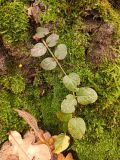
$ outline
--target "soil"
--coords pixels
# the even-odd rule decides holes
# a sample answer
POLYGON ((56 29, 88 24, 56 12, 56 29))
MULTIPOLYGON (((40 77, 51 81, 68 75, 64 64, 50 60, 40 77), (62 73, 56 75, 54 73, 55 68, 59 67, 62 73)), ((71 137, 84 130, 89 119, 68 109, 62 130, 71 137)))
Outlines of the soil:
POLYGON ((1 36, 0 39, 0 75, 1 75, 5 74, 7 69, 5 60, 6 58, 6 52, 1 36))
POLYGON ((88 32, 91 37, 91 41, 89 46, 86 50, 86 60, 91 63, 92 68, 97 69, 98 69, 101 63, 106 59, 110 60, 111 61, 115 61, 113 60, 117 57, 117 53, 112 49, 116 46, 117 41, 115 40, 113 34, 114 36, 114 26, 108 24, 100 20, 96 20, 90 17, 86 20, 85 21, 86 27, 86 31, 88 32))
POLYGON ((119 9, 120 9, 120 0, 109 0, 109 1, 113 6, 114 8, 119 9))

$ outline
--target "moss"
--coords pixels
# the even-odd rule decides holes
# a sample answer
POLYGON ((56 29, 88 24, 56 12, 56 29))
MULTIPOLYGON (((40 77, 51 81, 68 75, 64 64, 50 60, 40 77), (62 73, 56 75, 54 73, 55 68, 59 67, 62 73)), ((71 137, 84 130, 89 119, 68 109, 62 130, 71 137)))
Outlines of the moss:
POLYGON ((59 82, 61 81, 60 78, 55 75, 52 74, 54 73, 43 73, 45 81, 48 84, 44 84, 49 87, 51 86, 51 88, 47 88, 45 91, 45 93, 44 97, 41 97, 41 110, 43 118, 44 127, 45 127, 53 133, 58 132, 60 131, 59 124, 59 120, 57 118, 56 113, 60 111, 60 108, 61 102, 64 98, 67 93, 66 94, 64 86, 59 82), (57 127, 57 131, 56 129, 57 127))
POLYGON ((0 95, 0 110, 1 108, 0 117, 0 123, 1 121, 0 126, 1 133, 0 136, 0 143, 4 142, 4 141, 7 137, 7 135, 8 131, 13 129, 13 130, 17 129, 16 130, 22 131, 25 126, 24 127, 24 123, 22 124, 21 122, 14 112, 13 112, 10 101, 10 94, 7 92, 3 90, 1 90, 0 95))
POLYGON ((79 160, 107 160, 105 159, 114 160, 118 160, 120 155, 119 154, 120 151, 118 146, 119 130, 118 131, 114 131, 114 133, 112 132, 111 134, 108 132, 105 133, 103 137, 100 138, 97 142, 93 144, 92 142, 88 141, 85 140, 85 139, 80 142, 78 141, 75 142, 73 147, 74 149, 78 154, 79 160))
POLYGON ((115 28, 115 30, 118 38, 120 35, 120 18, 119 13, 115 10, 113 8, 109 2, 108 0, 101 0, 103 1, 99 1, 98 6, 95 8, 97 9, 100 16, 101 17, 105 20, 103 21, 105 21, 112 24, 115 28))
POLYGON ((1 7, 0 8, 0 35, 2 35, 6 42, 11 43, 20 42, 18 41, 23 41, 27 40, 28 36, 28 19, 24 6, 25 5, 21 2, 7 2, 6 4, 1 7))
MULTIPOLYGON (((66 6, 67 8, 66 3, 64 0, 60 1, 61 0, 54 0, 48 1, 44 0, 42 1, 46 6, 47 7, 46 11, 40 14, 40 20, 42 23, 57 22, 55 21, 60 22, 62 21, 62 15, 63 15, 65 14, 66 6), (62 2, 62 6, 61 4, 62 2)), ((61 25, 60 23, 59 25, 61 25)))
POLYGON ((117 62, 111 63, 107 63, 102 65, 98 72, 96 74, 95 79, 97 86, 95 87, 99 95, 99 100, 102 108, 108 108, 118 101, 120 96, 120 83, 119 79, 120 75, 120 64, 119 60, 119 59, 115 61, 117 62), (99 89, 98 87, 99 85, 99 89))
POLYGON ((3 78, 1 82, 2 86, 1 85, 0 100, 0 110, 1 108, 0 117, 0 128, 1 132, 0 137, 0 143, 4 142, 6 140, 8 131, 12 130, 16 130, 20 132, 23 132, 27 127, 26 123, 19 117, 18 118, 18 114, 15 113, 13 109, 16 108, 23 109, 29 112, 37 118, 38 122, 42 121, 41 120, 40 101, 39 95, 40 93, 39 87, 33 86, 27 86, 25 91, 24 92, 25 86, 25 84, 23 80, 22 76, 17 74, 17 75, 6 77, 3 78), (12 82, 12 86, 11 84, 12 82))
POLYGON ((0 78, 0 82, 2 86, 3 84, 4 88, 11 90, 14 94, 15 92, 15 94, 23 92, 25 89, 25 85, 24 78, 19 74, 15 74, 17 75, 9 76, 4 76, 0 78))

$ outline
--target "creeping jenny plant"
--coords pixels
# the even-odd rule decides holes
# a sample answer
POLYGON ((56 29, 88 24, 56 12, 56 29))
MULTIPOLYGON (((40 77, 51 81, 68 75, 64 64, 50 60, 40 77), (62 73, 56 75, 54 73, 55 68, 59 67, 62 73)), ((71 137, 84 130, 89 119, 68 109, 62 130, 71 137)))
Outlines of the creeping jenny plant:
POLYGON ((97 94, 92 88, 86 87, 79 87, 80 83, 80 78, 78 74, 73 72, 68 75, 67 74, 63 68, 59 61, 63 60, 67 55, 67 48, 65 44, 59 44, 57 45, 59 39, 59 35, 58 35, 54 33, 50 34, 48 30, 47 28, 38 27, 37 30, 37 32, 34 37, 37 41, 40 40, 42 41, 38 43, 31 49, 31 56, 35 57, 39 57, 44 55, 48 52, 49 52, 51 56, 44 59, 42 61, 40 65, 44 70, 51 70, 55 69, 57 65, 58 65, 62 72, 64 76, 63 77, 63 83, 65 86, 71 93, 67 95, 65 99, 64 98, 61 104, 61 113, 57 114, 58 119, 63 120, 63 122, 67 122, 68 124, 68 130, 72 137, 76 139, 81 139, 85 133, 86 127, 85 123, 83 119, 79 117, 75 117, 72 115, 75 111, 75 109, 78 103, 82 105, 85 105, 93 103, 97 100, 97 94), (53 48, 54 46, 54 54, 51 49, 52 48, 53 48), (49 33, 50 35, 46 38, 46 37, 49 33), (44 37, 45 38, 47 39, 45 41, 44 37), (67 121, 66 119, 67 117, 67 121))

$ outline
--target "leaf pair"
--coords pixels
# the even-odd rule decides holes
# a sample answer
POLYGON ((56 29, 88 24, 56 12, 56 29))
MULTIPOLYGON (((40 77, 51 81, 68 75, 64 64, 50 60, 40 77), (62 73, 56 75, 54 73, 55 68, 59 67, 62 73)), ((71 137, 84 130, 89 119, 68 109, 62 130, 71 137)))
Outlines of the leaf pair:
MULTIPOLYGON (((45 44, 41 43, 37 43, 31 50, 31 55, 34 57, 39 57, 45 55, 45 54, 47 51, 48 47, 54 47, 57 43, 59 39, 59 35, 53 33, 53 34, 50 35, 46 40, 45 44)), ((59 44, 56 48, 54 54, 54 55, 58 60, 62 60, 66 57, 67 53, 67 48, 65 44, 59 44)), ((40 64, 42 68, 46 70, 50 70, 54 69, 57 65, 57 64, 54 58, 50 57, 46 58, 40 63, 42 64, 40 64)), ((46 28, 38 27, 37 30, 37 32, 34 37, 36 38, 34 39, 38 39, 43 38, 48 34, 49 34, 49 30, 46 28)))
MULTIPOLYGON (((46 46, 42 43, 38 43, 34 45, 34 46, 31 50, 31 55, 34 57, 39 57, 44 55, 47 51, 47 50, 46 46)), ((46 39, 46 43, 49 47, 53 47, 57 44, 59 37, 58 35, 53 33, 54 34, 52 34, 46 39)), ((46 28, 38 27, 37 29, 37 33, 35 35, 36 39, 39 38, 37 39, 45 37, 48 33, 49 35, 49 30, 46 28)))
MULTIPOLYGON (((71 91, 74 92, 76 92, 78 104, 79 103, 83 105, 87 105, 93 103, 97 100, 98 97, 96 92, 92 88, 86 87, 84 87, 78 88, 78 86, 80 83, 80 78, 78 74, 74 73, 70 73, 70 74, 63 77, 63 82, 66 88, 71 91)), ((66 106, 67 111, 69 109, 71 110, 71 101, 68 101, 68 107, 70 108, 67 108, 66 106)), ((71 113, 69 112, 64 112, 63 109, 61 110, 65 113, 71 113)), ((65 103, 65 99, 64 102, 61 103, 63 104, 65 103)), ((74 96, 74 100, 75 102, 75 98, 74 96)), ((73 107, 72 108, 74 111, 73 107)))
MULTIPOLYGON (((50 47, 54 47, 57 43, 59 39, 59 35, 53 33, 53 34, 50 35, 46 40, 47 45, 50 47)), ((48 36, 49 32, 48 28, 38 27, 36 31, 37 33, 35 35, 36 38, 39 39, 44 38, 47 34, 48 36)))

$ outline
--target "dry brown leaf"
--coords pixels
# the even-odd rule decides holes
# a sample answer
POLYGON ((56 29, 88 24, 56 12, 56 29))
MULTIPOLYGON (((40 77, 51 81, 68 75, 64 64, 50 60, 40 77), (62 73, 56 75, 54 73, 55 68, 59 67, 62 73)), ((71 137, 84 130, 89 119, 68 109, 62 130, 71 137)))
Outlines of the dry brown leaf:
POLYGON ((12 150, 12 154, 14 154, 18 156, 19 158, 19 160, 33 160, 34 157, 34 160, 42 159, 43 160, 50 160, 51 158, 51 154, 49 148, 46 144, 33 145, 32 146, 31 141, 32 143, 31 138, 29 142, 29 137, 26 141, 27 136, 25 139, 22 139, 21 135, 16 131, 11 131, 9 136, 9 140, 11 143, 13 148, 12 150))
POLYGON ((56 160, 74 160, 72 154, 70 153, 68 153, 66 157, 65 157, 62 153, 58 155, 58 159, 56 160))
POLYGON ((61 152, 58 156, 57 160, 65 160, 65 158, 63 154, 61 152))
POLYGON ((66 160, 74 160, 72 154, 70 153, 68 153, 65 159, 66 160))
POLYGON ((34 5, 28 8, 28 16, 32 16, 36 23, 39 23, 39 19, 40 9, 38 5, 34 5))
POLYGON ((30 126, 34 131, 36 135, 37 136, 38 136, 41 142, 41 143, 45 143, 45 139, 42 133, 41 134, 39 127, 38 129, 37 121, 32 115, 25 111, 22 111, 18 109, 14 109, 17 113, 18 111, 19 116, 21 116, 30 126))
POLYGON ((18 157, 15 155, 13 155, 12 148, 11 144, 7 141, 8 142, 6 142, 3 144, 1 149, 0 150, 0 160, 14 160, 18 160, 18 157), (13 158, 14 158, 15 159, 13 159, 13 158))
POLYGON ((48 142, 51 137, 51 134, 49 132, 45 132, 43 135, 46 141, 48 142))
POLYGON ((18 157, 19 155, 19 159, 22 160, 30 160, 30 157, 27 155, 26 150, 28 150, 28 148, 31 143, 30 144, 28 140, 28 143, 24 143, 24 142, 20 134, 16 131, 11 131, 9 134, 9 141, 11 142, 13 149, 13 154, 17 155, 18 157))
MULTIPOLYGON (((12 154, 8 156, 6 160, 19 160, 19 157, 15 155, 12 154)), ((3 160, 3 159, 2 158, 2 160, 3 160)))
POLYGON ((30 131, 27 131, 24 136, 23 139, 24 137, 24 142, 27 143, 29 142, 31 144, 35 143, 35 137, 34 132, 30 131))

